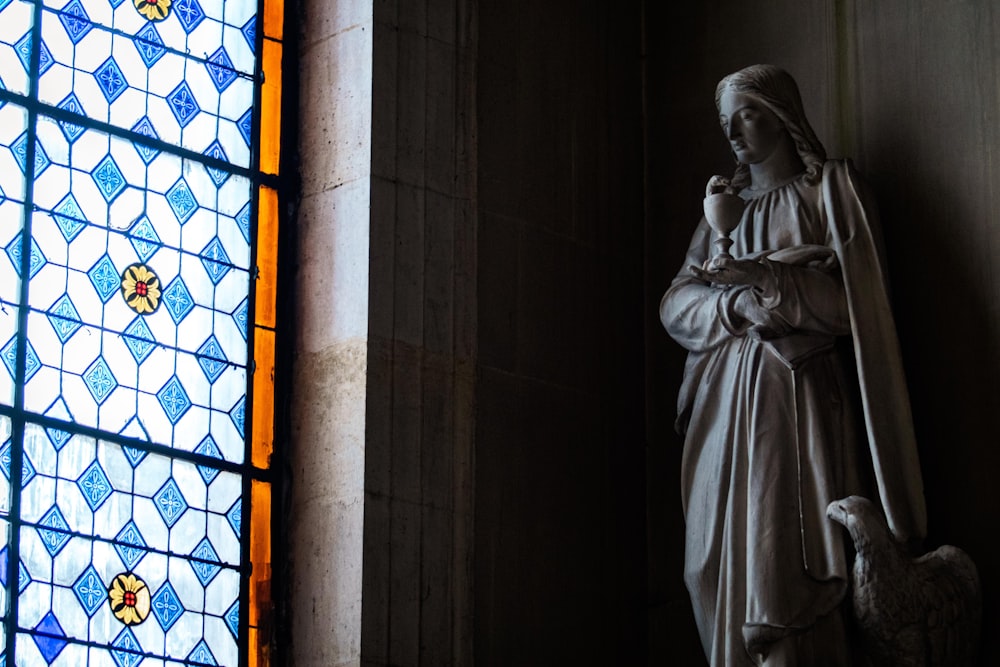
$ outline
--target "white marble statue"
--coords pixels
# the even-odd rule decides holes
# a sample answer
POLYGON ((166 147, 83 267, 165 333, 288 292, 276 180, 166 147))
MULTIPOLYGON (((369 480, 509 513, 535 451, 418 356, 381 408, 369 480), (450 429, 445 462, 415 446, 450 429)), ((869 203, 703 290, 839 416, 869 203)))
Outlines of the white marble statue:
POLYGON ((825 667, 852 664, 844 627, 849 570, 843 529, 825 517, 829 502, 856 493, 876 498, 897 541, 916 542, 924 538, 926 519, 921 478, 897 338, 888 301, 876 215, 867 191, 849 162, 829 159, 805 117, 795 81, 782 69, 758 64, 723 78, 716 91, 720 123, 739 165, 731 179, 712 178, 709 193, 736 193, 744 204, 728 256, 704 218, 695 230, 684 265, 662 299, 659 316, 668 333, 689 352, 679 399, 678 426, 685 434, 681 484, 686 524, 685 574, 704 650, 713 667, 752 665, 825 667))

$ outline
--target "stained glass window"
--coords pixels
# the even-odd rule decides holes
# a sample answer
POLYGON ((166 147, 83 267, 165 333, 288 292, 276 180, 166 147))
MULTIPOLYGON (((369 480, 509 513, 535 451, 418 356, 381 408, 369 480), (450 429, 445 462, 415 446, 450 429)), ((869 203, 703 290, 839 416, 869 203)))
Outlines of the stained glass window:
POLYGON ((0 0, 0 537, 0 607, 3 611, 0 665, 104 665, 116 667, 267 664, 270 571, 271 471, 278 220, 278 177, 283 7, 275 0, 0 0))

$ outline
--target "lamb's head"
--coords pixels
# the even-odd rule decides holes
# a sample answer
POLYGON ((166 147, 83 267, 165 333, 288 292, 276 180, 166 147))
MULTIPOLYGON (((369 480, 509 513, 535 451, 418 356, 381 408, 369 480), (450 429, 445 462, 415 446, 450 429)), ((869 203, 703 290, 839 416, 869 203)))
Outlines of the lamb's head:
POLYGON ((880 546, 891 543, 893 539, 886 523, 878 507, 868 499, 860 496, 851 496, 831 502, 827 508, 827 517, 843 525, 849 532, 854 543, 856 550, 860 552, 871 546, 880 546))

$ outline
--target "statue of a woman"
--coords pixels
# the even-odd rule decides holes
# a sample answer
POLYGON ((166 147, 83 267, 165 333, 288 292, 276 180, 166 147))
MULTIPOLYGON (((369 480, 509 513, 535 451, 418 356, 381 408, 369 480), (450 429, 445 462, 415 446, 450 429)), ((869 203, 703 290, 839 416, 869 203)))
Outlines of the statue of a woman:
POLYGON ((739 164, 728 185, 746 204, 733 238, 732 258, 713 259, 712 232, 704 218, 696 229, 683 267, 661 301, 660 319, 671 336, 689 351, 679 402, 678 426, 686 435, 682 467, 682 489, 686 526, 685 575, 705 653, 713 667, 745 665, 834 666, 851 664, 843 615, 848 573, 843 532, 824 515, 828 502, 859 491, 877 498, 897 539, 917 541, 924 536, 926 517, 911 416, 881 260, 877 219, 866 191, 849 162, 825 159, 825 152, 806 119, 794 79, 780 68, 758 64, 725 77, 718 85, 716 99, 722 129, 739 164))

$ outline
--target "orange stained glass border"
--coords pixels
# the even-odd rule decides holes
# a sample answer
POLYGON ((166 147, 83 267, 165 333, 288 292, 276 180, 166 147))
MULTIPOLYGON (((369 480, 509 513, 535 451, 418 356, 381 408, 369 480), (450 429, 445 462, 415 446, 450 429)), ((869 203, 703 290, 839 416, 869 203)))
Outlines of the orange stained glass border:
MULTIPOLYGON (((256 230, 256 273, 254 286, 253 359, 251 434, 251 463, 256 469, 270 469, 274 443, 275 337, 278 271, 279 203, 278 192, 273 188, 262 185, 258 190, 256 230)), ((268 482, 253 480, 251 484, 249 540, 250 575, 248 597, 248 666, 265 667, 271 664, 271 640, 274 635, 274 609, 271 586, 272 534, 272 488, 268 482)), ((260 89, 260 123, 257 141, 259 171, 264 174, 278 175, 281 155, 282 89, 283 34, 285 9, 283 0, 264 0, 263 4, 263 32, 261 62, 262 82, 260 89)))
POLYGON ((253 465, 259 468, 268 468, 273 450, 274 391, 275 369, 275 337, 277 292, 278 244, 278 194, 272 187, 260 186, 258 194, 257 251, 256 263, 255 296, 254 360, 251 457, 253 465))
POLYGON ((254 324, 274 329, 276 325, 278 246, 278 194, 272 187, 260 186, 258 193, 258 209, 256 262, 257 272, 255 278, 255 307, 254 324))
POLYGON ((269 469, 271 456, 273 452, 274 414, 275 341, 275 333, 271 330, 257 327, 254 336, 254 358, 252 428, 252 465, 262 469, 269 469))
POLYGON ((274 610, 271 587, 271 511, 272 491, 270 483, 254 480, 251 487, 250 557, 251 567, 249 586, 249 611, 248 618, 249 642, 248 647, 249 666, 254 667, 265 667, 270 664, 270 642, 273 635, 274 610))
POLYGON ((264 32, 264 36, 278 40, 283 40, 284 4, 282 0, 266 0, 264 3, 264 15, 263 20, 264 32))
POLYGON ((260 160, 260 171, 269 174, 278 174, 281 144, 280 140, 282 83, 281 69, 282 61, 282 46, 280 42, 265 38, 263 42, 262 68, 263 80, 261 87, 261 124, 258 144, 260 160))

